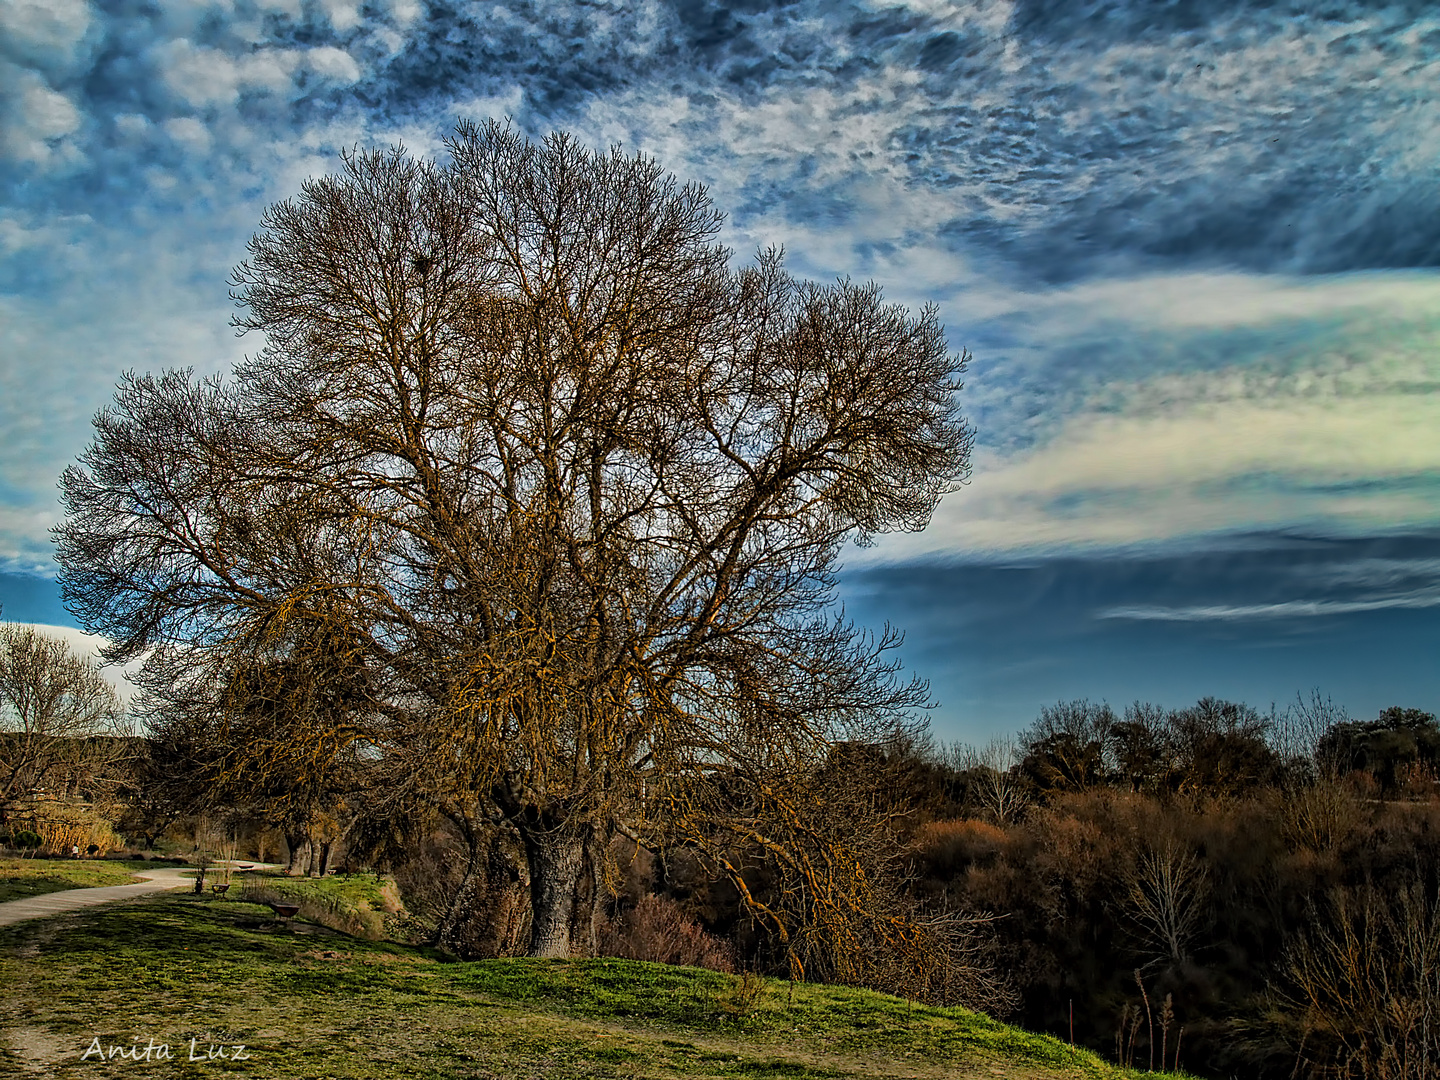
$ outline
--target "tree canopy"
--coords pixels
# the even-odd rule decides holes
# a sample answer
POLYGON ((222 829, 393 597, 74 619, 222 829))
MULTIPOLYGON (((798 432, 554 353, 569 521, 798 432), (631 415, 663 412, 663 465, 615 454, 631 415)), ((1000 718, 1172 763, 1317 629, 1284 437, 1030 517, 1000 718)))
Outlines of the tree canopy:
MULTIPOLYGON (((128 376, 95 422, 95 442, 61 478, 67 517, 56 530, 64 599, 86 628, 114 641, 109 660, 148 657, 140 677, 156 713, 273 724, 297 698, 296 745, 351 746, 390 768, 393 785, 458 820, 515 829, 525 848, 532 900, 531 952, 551 956, 568 952, 578 882, 616 831, 707 847, 742 841, 767 849, 780 878, 816 884, 827 861, 801 853, 806 844, 834 847, 805 796, 832 748, 911 724, 926 687, 897 678, 893 633, 860 634, 832 606, 841 548, 887 531, 923 529, 939 498, 967 477, 973 433, 957 409, 964 356, 949 352, 936 312, 886 304, 875 284, 817 284, 790 276, 773 249, 739 270, 717 238, 723 218, 699 185, 682 185, 646 157, 591 152, 563 134, 533 144, 507 125, 460 125, 441 164, 394 151, 347 154, 340 174, 307 181, 299 195, 270 208, 232 280, 239 330, 263 335, 264 346, 223 379, 180 371, 128 376)), ((782 931, 837 893, 794 887, 802 913, 755 901, 782 931)), ((854 882, 833 910, 847 910, 864 886, 854 882)), ((744 890, 745 867, 717 860, 744 890)))

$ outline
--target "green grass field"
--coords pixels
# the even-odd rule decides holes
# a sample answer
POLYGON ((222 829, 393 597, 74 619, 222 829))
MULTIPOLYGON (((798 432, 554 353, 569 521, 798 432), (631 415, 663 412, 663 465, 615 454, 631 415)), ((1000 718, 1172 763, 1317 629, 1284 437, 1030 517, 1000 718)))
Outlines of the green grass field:
POLYGON ((15 858, 0 858, 0 902, 71 889, 128 884, 134 880, 134 872, 154 865, 143 861, 117 861, 15 858))
POLYGON ((546 1078, 712 1078, 987 1077, 1131 1077, 1083 1052, 958 1009, 927 1008, 866 991, 756 979, 618 960, 448 962, 428 950, 356 939, 306 923, 283 927, 260 905, 169 895, 0 928, 0 1072, 49 1077, 197 1077, 227 1075, 269 1080, 408 1078, 495 1080, 546 1078), (142 1061, 82 1059, 97 1042, 140 1054, 142 1061), (245 1060, 200 1057, 244 1044, 245 1060))

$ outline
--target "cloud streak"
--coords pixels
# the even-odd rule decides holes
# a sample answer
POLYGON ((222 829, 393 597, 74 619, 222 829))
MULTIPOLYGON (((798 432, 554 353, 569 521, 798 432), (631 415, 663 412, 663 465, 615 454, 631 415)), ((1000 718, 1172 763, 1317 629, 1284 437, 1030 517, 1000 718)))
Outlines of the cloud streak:
POLYGON ((1240 605, 1207 605, 1185 608, 1146 606, 1117 607, 1100 612, 1096 618, 1143 621, 1188 622, 1306 618, 1332 616, 1395 609, 1415 610, 1440 606, 1440 591, 1426 594, 1388 597, 1350 601, 1328 600, 1298 600, 1272 604, 1240 605))

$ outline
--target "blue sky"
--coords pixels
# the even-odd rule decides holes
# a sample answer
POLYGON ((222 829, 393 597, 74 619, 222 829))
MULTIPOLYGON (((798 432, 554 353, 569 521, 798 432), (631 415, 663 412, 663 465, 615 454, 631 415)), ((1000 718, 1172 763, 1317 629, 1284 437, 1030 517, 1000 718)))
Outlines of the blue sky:
POLYGON ((49 576, 56 475, 86 444, 90 419, 124 370, 224 369, 254 344, 234 339, 225 282, 263 208, 333 166, 341 148, 398 142, 427 154, 460 117, 508 116, 533 135, 564 128, 596 147, 618 142, 711 189, 739 261, 765 244, 784 244, 792 270, 819 278, 874 278, 894 301, 937 304, 953 345, 975 354, 962 400, 980 432, 972 484, 943 502, 930 529, 850 554, 841 592, 853 616, 907 629, 907 662, 935 684, 941 736, 979 738, 1025 724, 1045 703, 1074 696, 1183 704, 1206 692, 1266 706, 1317 686, 1361 716, 1390 704, 1440 706, 1440 15, 1430 3, 1143 2, 624 3, 8 0, 0 6, 0 598, 6 618, 66 624, 49 576))

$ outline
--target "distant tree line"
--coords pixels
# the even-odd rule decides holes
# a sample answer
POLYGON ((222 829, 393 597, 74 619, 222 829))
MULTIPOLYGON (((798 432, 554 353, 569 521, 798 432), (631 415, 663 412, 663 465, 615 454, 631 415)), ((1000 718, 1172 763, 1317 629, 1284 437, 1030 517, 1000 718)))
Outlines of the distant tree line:
POLYGON ((1046 709, 1022 735, 984 748, 917 748, 908 763, 891 763, 909 776, 913 889, 925 901, 1003 915, 992 924, 995 962, 1012 978, 1017 1023, 1079 1041, 1139 1068, 1164 1063, 1202 1076, 1430 1078, 1440 1062, 1440 757, 1440 728, 1433 713, 1399 706, 1359 721, 1317 694, 1269 713, 1209 697, 1179 710, 1139 702, 1119 713, 1104 704, 1073 700, 1046 709))

